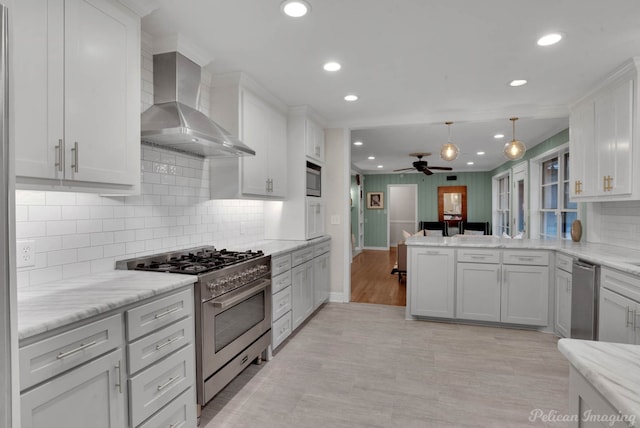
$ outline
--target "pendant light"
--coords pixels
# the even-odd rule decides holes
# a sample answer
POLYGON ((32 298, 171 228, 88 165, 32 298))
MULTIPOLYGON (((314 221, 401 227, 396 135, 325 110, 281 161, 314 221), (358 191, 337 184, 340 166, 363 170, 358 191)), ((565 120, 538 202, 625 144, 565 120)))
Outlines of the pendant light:
POLYGON ((504 154, 507 159, 512 160, 517 160, 523 157, 526 151, 526 145, 520 141, 515 139, 515 123, 518 119, 517 117, 513 117, 508 120, 511 120, 513 125, 513 140, 505 144, 504 149, 504 154))
POLYGON ((448 138, 447 143, 442 146, 440 153, 441 158, 446 161, 452 161, 456 159, 459 154, 459 149, 457 145, 451 142, 451 136, 450 127, 454 122, 444 122, 448 127, 448 138))

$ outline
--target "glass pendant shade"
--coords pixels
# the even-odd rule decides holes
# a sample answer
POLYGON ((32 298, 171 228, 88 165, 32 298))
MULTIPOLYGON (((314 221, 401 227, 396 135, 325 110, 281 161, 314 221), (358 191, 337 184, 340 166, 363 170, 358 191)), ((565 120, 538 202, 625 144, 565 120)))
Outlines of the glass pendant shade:
POLYGON ((505 144, 504 149, 504 154, 507 159, 512 160, 517 160, 523 157, 526 151, 526 147, 525 144, 515 138, 515 123, 518 119, 517 117, 513 117, 509 119, 512 121, 513 129, 513 140, 505 144))
POLYGON ((459 149, 456 144, 451 143, 447 143, 442 146, 440 154, 442 159, 446 161, 452 161, 456 159, 458 157, 459 153, 459 149))
POLYGON ((457 145, 451 142, 451 136, 450 138, 451 133, 450 126, 454 122, 444 122, 448 127, 448 139, 446 144, 441 147, 440 155, 443 160, 447 161, 451 161, 455 160, 458 156, 460 151, 457 145))

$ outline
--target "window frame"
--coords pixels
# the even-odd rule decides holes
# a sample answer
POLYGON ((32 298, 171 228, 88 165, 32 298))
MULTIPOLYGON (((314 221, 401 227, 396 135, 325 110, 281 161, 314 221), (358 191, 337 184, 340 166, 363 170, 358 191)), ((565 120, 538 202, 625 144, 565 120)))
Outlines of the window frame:
POLYGON ((511 194, 511 190, 513 178, 511 167, 509 169, 492 177, 492 229, 494 235, 501 236, 505 233, 510 236, 512 226, 511 221, 511 207, 512 201, 511 194), (506 209, 501 208, 500 204, 501 190, 502 190, 501 185, 504 179, 509 180, 506 187, 507 191, 507 196, 506 209), (505 212, 506 214, 507 224, 505 228, 502 221, 505 217, 505 212))

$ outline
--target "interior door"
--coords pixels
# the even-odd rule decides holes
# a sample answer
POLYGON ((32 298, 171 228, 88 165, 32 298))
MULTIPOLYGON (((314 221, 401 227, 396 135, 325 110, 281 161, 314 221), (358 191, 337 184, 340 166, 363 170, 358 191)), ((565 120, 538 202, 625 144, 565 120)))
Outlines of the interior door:
POLYGON ((527 167, 527 162, 523 162, 513 167, 513 187, 512 191, 513 199, 513 204, 512 208, 513 216, 513 228, 512 233, 514 236, 522 233, 523 238, 528 236, 528 227, 527 223, 528 219, 528 186, 527 182, 528 178, 527 167))
POLYGON ((388 241, 387 246, 394 246, 400 241, 404 239, 402 232, 404 230, 413 234, 417 228, 417 186, 413 184, 405 185, 388 185, 389 202, 388 211, 388 241))

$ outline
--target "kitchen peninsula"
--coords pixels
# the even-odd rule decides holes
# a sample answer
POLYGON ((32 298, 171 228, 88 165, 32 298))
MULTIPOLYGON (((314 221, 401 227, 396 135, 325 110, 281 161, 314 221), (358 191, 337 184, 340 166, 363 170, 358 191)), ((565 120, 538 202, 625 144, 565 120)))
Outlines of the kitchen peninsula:
POLYGON ((485 236, 458 236, 454 237, 413 237, 406 240, 408 248, 408 277, 406 319, 443 319, 449 321, 488 323, 538 329, 553 332, 556 308, 561 303, 556 297, 555 271, 557 254, 577 258, 600 265, 619 275, 628 275, 632 279, 640 275, 640 267, 636 264, 640 259, 640 251, 605 244, 523 239, 513 239, 485 236))

